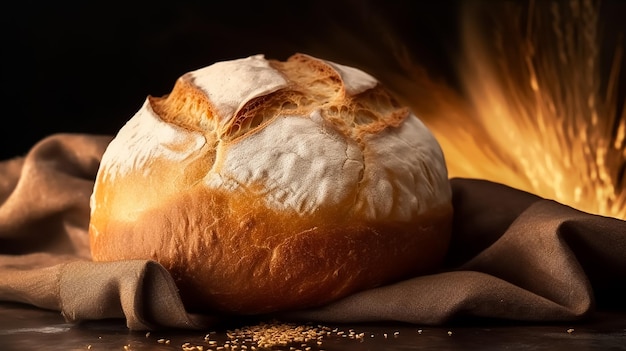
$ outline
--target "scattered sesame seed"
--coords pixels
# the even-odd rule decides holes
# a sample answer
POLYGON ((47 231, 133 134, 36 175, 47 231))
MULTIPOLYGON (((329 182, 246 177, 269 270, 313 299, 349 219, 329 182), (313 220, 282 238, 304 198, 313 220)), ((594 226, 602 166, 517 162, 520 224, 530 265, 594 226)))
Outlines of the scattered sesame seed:
POLYGON ((203 351, 204 349, 205 348, 201 345, 192 345, 191 343, 187 342, 182 345, 182 350, 185 351, 203 351))
POLYGON ((567 330, 567 333, 571 334, 575 331, 573 330, 575 329, 571 328, 567 330))
POLYGON ((452 335, 452 331, 448 331, 447 333, 449 337, 450 336, 452 335))
MULTIPOLYGON (((182 345, 182 351, 204 351, 204 347, 207 347, 206 351, 249 351, 283 349, 291 351, 325 351, 321 348, 326 338, 346 338, 355 339, 362 342, 366 334, 362 332, 360 333, 353 329, 345 330, 327 327, 319 324, 315 326, 307 324, 303 325, 271 321, 225 331, 226 340, 222 342, 211 338, 215 331, 205 334, 204 339, 206 346, 197 345, 187 342, 182 345)), ((169 344, 170 340, 159 338, 156 342, 169 344)), ((369 336, 374 338, 374 332, 369 336)), ((400 332, 395 332, 396 337, 400 332)), ((385 332, 384 337, 389 337, 385 332)))

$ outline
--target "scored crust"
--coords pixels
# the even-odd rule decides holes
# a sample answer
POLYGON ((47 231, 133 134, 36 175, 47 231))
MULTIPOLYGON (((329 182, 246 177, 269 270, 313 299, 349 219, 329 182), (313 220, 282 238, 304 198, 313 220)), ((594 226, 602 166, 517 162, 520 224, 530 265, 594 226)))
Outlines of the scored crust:
POLYGON ((92 211, 90 233, 92 258, 97 261, 155 259, 168 269, 178 284, 183 301, 189 310, 249 314, 315 307, 357 291, 436 269, 446 252, 450 233, 451 193, 441 148, 425 126, 405 107, 400 105, 374 78, 359 70, 298 53, 284 62, 265 59, 262 55, 215 64, 180 77, 169 96, 148 98, 142 108, 120 131, 103 156, 91 200, 92 211))

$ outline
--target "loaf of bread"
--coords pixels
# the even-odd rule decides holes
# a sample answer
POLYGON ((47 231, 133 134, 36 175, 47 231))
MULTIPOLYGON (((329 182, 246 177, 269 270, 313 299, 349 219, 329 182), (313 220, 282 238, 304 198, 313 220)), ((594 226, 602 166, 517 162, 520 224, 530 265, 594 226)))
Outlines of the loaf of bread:
POLYGON ((162 97, 148 97, 138 112, 123 126, 103 154, 91 199, 90 244, 94 261, 150 259, 160 262, 173 276, 187 310, 248 315, 316 307, 361 290, 436 270, 448 248, 452 216, 451 191, 442 149, 424 124, 405 107, 400 105, 374 77, 358 69, 297 53, 285 61, 270 60, 261 55, 216 63, 181 76, 169 95, 162 97))

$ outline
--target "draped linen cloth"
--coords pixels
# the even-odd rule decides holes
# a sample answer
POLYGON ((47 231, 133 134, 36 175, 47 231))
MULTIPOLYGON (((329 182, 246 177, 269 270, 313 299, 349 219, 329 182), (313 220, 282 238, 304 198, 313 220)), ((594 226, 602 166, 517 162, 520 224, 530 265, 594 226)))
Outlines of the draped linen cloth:
MULTIPOLYGON (((600 310, 625 311, 626 275, 626 221, 585 213, 559 203, 500 184, 478 179, 452 178, 454 217, 451 247, 440 271, 357 293, 319 308, 284 313, 270 317, 296 321, 331 322, 377 322, 396 321, 427 325, 442 325, 447 323, 488 319, 530 322, 547 322, 584 320, 600 310)), ((193 314, 185 310, 172 277, 158 262, 147 260, 108 262, 92 262, 90 258, 88 230, 90 197, 100 159, 112 136, 81 134, 54 134, 38 142, 26 155, 0 161, 0 301, 18 302, 61 312, 68 322, 123 319, 130 330, 147 330, 168 328, 199 329, 218 324, 227 317, 193 314)))

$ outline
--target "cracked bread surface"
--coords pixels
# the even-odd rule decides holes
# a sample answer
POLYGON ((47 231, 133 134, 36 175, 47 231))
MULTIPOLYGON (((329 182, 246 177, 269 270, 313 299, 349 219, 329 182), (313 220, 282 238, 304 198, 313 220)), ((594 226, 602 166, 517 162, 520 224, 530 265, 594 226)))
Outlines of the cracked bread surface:
POLYGON ((153 259, 164 265, 176 280, 184 301, 190 310, 250 314, 318 306, 357 291, 434 269, 444 256, 449 238, 451 214, 451 195, 442 149, 423 123, 396 100, 375 78, 360 70, 299 53, 284 61, 268 60, 262 55, 217 63, 181 76, 168 96, 147 98, 143 106, 120 131, 103 156, 91 199, 92 219, 89 227, 93 260, 153 259))

